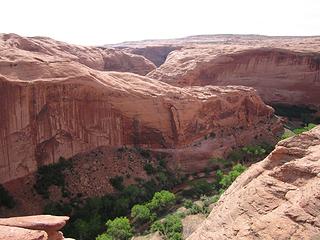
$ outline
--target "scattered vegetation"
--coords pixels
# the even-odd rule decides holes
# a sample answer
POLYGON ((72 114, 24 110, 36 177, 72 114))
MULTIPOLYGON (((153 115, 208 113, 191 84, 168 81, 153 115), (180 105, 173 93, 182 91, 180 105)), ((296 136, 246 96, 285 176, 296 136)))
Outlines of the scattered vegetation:
POLYGON ((316 124, 310 123, 301 128, 292 129, 292 131, 288 130, 283 134, 281 138, 282 140, 302 133, 308 131, 317 126, 316 124))
POLYGON ((205 180, 204 179, 200 179, 195 181, 190 184, 191 185, 189 189, 186 189, 182 191, 182 195, 185 197, 190 198, 197 198, 201 196, 202 195, 209 194, 213 189, 213 185, 209 183, 205 180))
POLYGON ((263 144, 252 146, 246 146, 242 148, 232 151, 227 158, 227 162, 230 163, 228 164, 237 162, 243 164, 249 163, 256 162, 262 159, 268 155, 274 148, 275 147, 271 145, 266 143, 261 143, 263 144))
POLYGON ((0 184, 0 207, 2 207, 2 206, 10 209, 14 208, 16 204, 13 198, 10 194, 3 186, 3 185, 0 184))
MULTIPOLYGON (((88 199, 84 199, 77 197, 73 198, 67 203, 49 203, 45 209, 45 213, 60 215, 68 215, 72 217, 67 225, 63 230, 65 234, 71 237, 82 240, 97 239, 95 240, 126 239, 130 239, 134 233, 142 233, 150 231, 159 231, 163 238, 173 240, 182 239, 182 224, 181 219, 190 214, 208 214, 209 210, 209 205, 217 201, 223 192, 245 168, 240 164, 235 165, 229 173, 225 173, 221 171, 217 171, 214 183, 208 183, 204 178, 189 182, 189 189, 186 189, 176 195, 169 191, 179 184, 186 180, 186 178, 173 173, 168 170, 166 166, 166 160, 164 156, 157 156, 157 162, 151 162, 149 158, 143 167, 149 175, 151 179, 147 180, 136 178, 136 184, 127 186, 123 184, 124 179, 123 176, 117 176, 109 180, 114 188, 118 190, 116 194, 107 194, 101 197, 97 197, 88 199), (188 210, 186 213, 174 213, 180 204, 184 204, 188 210), (198 200, 202 204, 197 204, 192 201, 198 200), (182 198, 190 199, 183 203, 182 198)), ((242 150, 245 154, 260 155, 263 151, 259 148, 247 148, 242 150)), ((218 161, 223 163, 228 162, 228 166, 233 163, 228 160, 219 159, 218 161)), ((56 172, 60 173, 67 167, 60 167, 56 172)), ((147 159, 149 153, 143 153, 147 159)), ((129 151, 128 149, 122 150, 120 151, 129 151)))
POLYGON ((217 174, 217 181, 219 181, 219 186, 220 184, 222 190, 226 190, 233 182, 236 178, 242 174, 246 169, 246 167, 240 164, 236 164, 228 174, 222 174, 220 170, 217 174))
POLYGON ((106 224, 107 228, 107 232, 101 235, 100 235, 95 239, 98 240, 110 240, 108 239, 116 240, 130 240, 133 235, 133 231, 129 221, 128 218, 124 217, 118 217, 113 220, 108 220, 106 224))
POLYGON ((60 157, 59 161, 56 163, 43 166, 39 168, 36 174, 36 182, 34 186, 35 189, 37 193, 41 195, 45 198, 49 198, 49 194, 48 190, 50 186, 55 185, 59 187, 61 187, 63 192, 66 192, 65 185, 65 179, 63 171, 72 167, 72 165, 71 161, 65 160, 64 158, 60 157))
POLYGON ((151 229, 152 232, 158 231, 162 236, 163 234, 164 239, 169 240, 182 240, 182 232, 183 228, 181 218, 180 216, 176 214, 171 214, 173 215, 169 215, 165 218, 157 221, 152 224, 151 229))

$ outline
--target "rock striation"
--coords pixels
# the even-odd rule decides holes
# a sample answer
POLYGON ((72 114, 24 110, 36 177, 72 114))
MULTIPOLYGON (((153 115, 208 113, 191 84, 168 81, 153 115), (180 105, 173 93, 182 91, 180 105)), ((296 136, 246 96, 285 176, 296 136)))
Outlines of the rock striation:
POLYGON ((191 86, 195 85, 199 86, 210 85, 220 86, 231 85, 239 85, 252 87, 256 89, 265 102, 272 104, 305 105, 320 110, 320 100, 319 96, 320 88, 320 52, 315 49, 314 51, 307 51, 300 47, 295 49, 277 48, 269 46, 266 42, 265 45, 260 46, 230 45, 211 45, 188 47, 170 53, 165 63, 158 68, 148 74, 149 77, 156 79, 178 86, 191 86))
POLYGON ((281 132, 281 123, 273 116, 273 109, 264 104, 260 98, 252 88, 231 86, 221 87, 208 86, 204 87, 180 88, 149 78, 130 73, 108 72, 98 71, 77 61, 71 61, 61 56, 44 54, 40 51, 29 51, 14 47, 8 48, 4 47, 1 52, 0 65, 0 100, 3 108, 0 117, 0 184, 33 173, 38 167, 58 161, 60 157, 68 158, 79 153, 84 153, 100 146, 120 147, 124 145, 145 147, 160 150, 170 151, 176 155, 176 162, 183 168, 190 168, 190 156, 196 156, 191 167, 200 167, 212 154, 219 155, 225 154, 233 148, 257 141, 274 141, 277 133, 281 132))
POLYGON ((3 240, 57 240, 61 240, 66 239, 63 235, 59 230, 64 227, 66 223, 69 219, 69 217, 60 216, 42 215, 35 215, 33 216, 16 217, 6 218, 0 218, 0 239, 3 240))
POLYGON ((283 141, 279 142, 275 149, 267 158, 260 162, 253 165, 235 181, 223 195, 208 217, 201 225, 187 240, 199 240, 210 239, 210 240, 237 239, 319 239, 320 235, 320 214, 319 210, 320 202, 320 127, 317 127, 310 131, 283 141))

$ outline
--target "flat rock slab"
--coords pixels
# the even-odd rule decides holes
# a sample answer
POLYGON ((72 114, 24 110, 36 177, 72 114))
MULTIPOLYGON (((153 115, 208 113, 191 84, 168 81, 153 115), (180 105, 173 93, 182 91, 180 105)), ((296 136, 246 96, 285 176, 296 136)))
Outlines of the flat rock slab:
POLYGON ((6 226, 0 226, 0 240, 44 240, 48 239, 48 236, 46 232, 41 230, 33 230, 16 227, 6 226))
POLYGON ((37 215, 33 216, 16 217, 6 218, 0 218, 0 225, 4 226, 8 226, 17 227, 36 230, 55 231, 57 231, 64 227, 66 223, 69 219, 69 217, 65 216, 61 216, 41 215, 37 215))

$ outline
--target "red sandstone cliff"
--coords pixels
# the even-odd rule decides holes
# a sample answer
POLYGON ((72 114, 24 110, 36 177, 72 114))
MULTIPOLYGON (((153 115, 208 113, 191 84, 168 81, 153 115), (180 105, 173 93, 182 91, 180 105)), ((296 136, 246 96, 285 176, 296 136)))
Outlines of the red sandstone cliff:
POLYGON ((272 47, 233 45, 205 45, 207 46, 188 47, 170 53, 165 63, 157 69, 148 74, 149 77, 163 81, 177 86, 206 85, 222 86, 227 85, 240 85, 254 87, 265 101, 272 104, 279 103, 286 104, 307 105, 320 110, 320 53, 315 50, 314 52, 290 49, 281 49, 272 47))
POLYGON ((201 240, 208 239, 212 240, 247 239, 319 239, 320 235, 320 214, 319 210, 320 202, 320 126, 308 132, 279 142, 274 151, 267 158, 260 162, 253 165, 235 181, 223 195, 208 217, 195 232, 187 240, 201 240))
POLYGON ((169 151, 176 155, 176 159, 182 166, 187 165, 191 155, 197 160, 207 160, 212 154, 223 155, 234 147, 248 144, 256 139, 270 141, 275 139, 274 134, 282 130, 279 123, 274 117, 272 109, 264 104, 253 89, 244 87, 210 87, 178 88, 152 79, 129 73, 104 72, 98 71, 61 56, 43 54, 42 52, 22 50, 14 47, 10 48, 4 47, 1 53, 0 66, 0 99, 2 106, 2 112, 0 116, 0 182, 5 182, 34 172, 39 166, 55 162, 61 157, 68 158, 78 153, 89 151, 100 146, 109 146, 136 145, 169 151), (214 133, 217 138, 205 140, 205 136, 214 133))
POLYGON ((1 52, 14 51, 20 50, 21 54, 28 55, 33 53, 45 61, 44 57, 50 57, 53 59, 58 58, 63 59, 66 61, 75 61, 97 70, 104 71, 108 71, 131 72, 142 75, 144 75, 156 68, 153 63, 142 56, 111 48, 95 47, 87 47, 69 44, 44 37, 24 37, 14 34, 0 34, 0 48, 1 52))

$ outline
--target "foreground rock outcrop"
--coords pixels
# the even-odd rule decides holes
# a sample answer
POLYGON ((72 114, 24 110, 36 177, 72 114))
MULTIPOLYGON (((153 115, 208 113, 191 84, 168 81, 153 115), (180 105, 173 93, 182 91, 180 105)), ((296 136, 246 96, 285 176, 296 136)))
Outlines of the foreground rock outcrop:
POLYGON ((275 149, 265 160, 253 165, 235 181, 223 195, 208 217, 195 232, 187 240, 220 239, 300 239, 320 239, 320 214, 319 210, 320 204, 320 127, 317 127, 310 131, 283 141, 279 142, 275 149))
POLYGON ((56 162, 61 157, 68 158, 80 153, 86 152, 101 146, 120 147, 124 145, 145 147, 160 150, 170 151, 174 154, 177 165, 184 169, 203 166, 212 155, 222 156, 236 147, 259 141, 271 142, 276 139, 275 135, 281 131, 281 125, 273 114, 273 109, 264 104, 253 89, 245 87, 209 87, 178 88, 152 79, 129 73, 106 72, 98 71, 76 61, 70 61, 58 56, 12 47, 2 49, 0 61, 0 99, 3 109, 0 118, 0 184, 33 173, 40 166, 56 162), (190 159, 195 161, 190 165, 190 159))
POLYGON ((69 217, 60 216, 42 215, 37 215, 33 216, 18 217, 4 218, 0 218, 0 239, 3 240, 61 240, 66 239, 63 235, 59 230, 64 227, 66 223, 69 219, 69 217))

